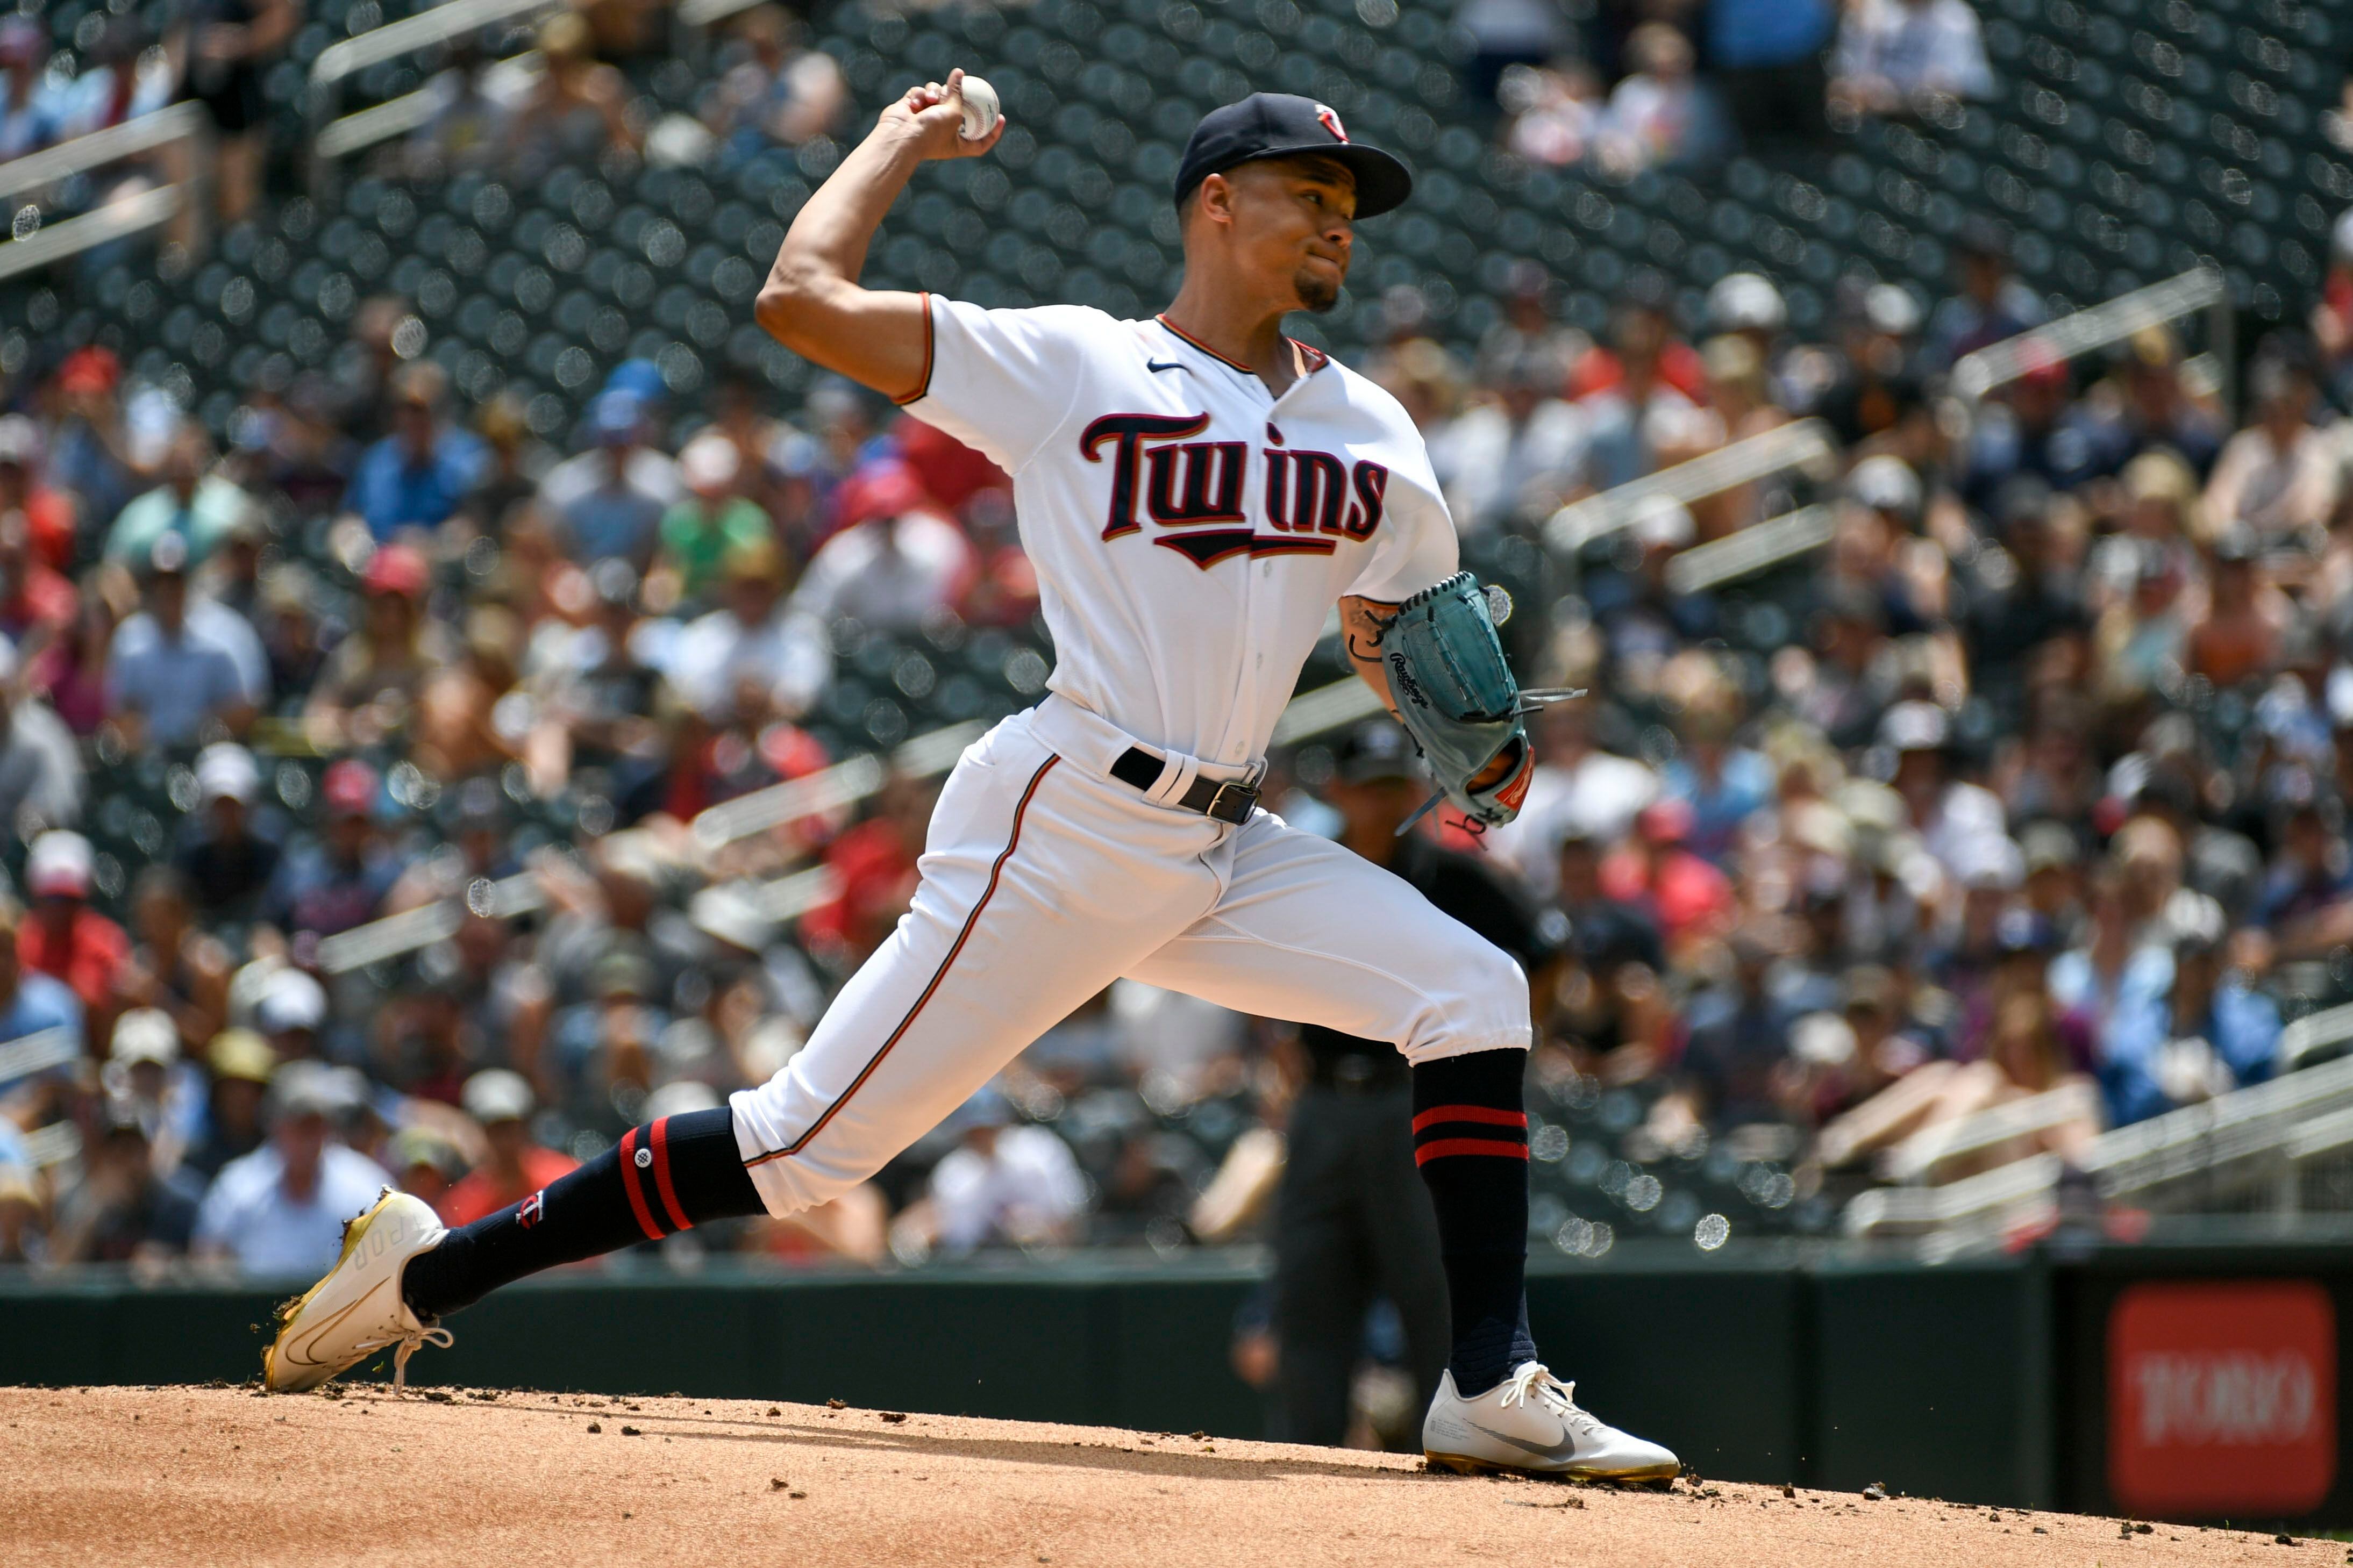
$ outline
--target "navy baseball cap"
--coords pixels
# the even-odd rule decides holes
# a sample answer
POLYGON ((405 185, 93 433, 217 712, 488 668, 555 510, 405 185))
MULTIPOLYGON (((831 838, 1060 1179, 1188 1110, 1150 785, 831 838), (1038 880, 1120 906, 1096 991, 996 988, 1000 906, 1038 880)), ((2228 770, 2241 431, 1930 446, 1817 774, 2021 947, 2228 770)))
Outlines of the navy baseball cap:
POLYGON ((1175 196, 1179 205, 1208 176, 1251 161, 1309 154, 1327 157, 1351 169, 1356 181, 1357 219, 1376 216, 1399 206, 1410 194, 1412 178, 1405 165, 1390 153, 1351 141, 1338 115, 1326 105, 1295 95, 1261 92, 1209 111, 1199 122, 1188 141, 1176 176, 1175 196))

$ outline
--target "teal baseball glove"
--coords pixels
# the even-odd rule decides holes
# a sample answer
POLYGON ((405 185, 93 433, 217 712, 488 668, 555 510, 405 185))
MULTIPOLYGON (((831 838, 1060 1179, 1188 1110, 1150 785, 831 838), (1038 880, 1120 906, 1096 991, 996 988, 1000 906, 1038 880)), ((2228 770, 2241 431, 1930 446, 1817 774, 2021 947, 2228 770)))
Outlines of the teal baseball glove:
POLYGON ((1535 703, 1577 694, 1563 692, 1522 693, 1505 658, 1487 596, 1469 572, 1461 572, 1409 599, 1384 628, 1377 646, 1398 712, 1441 788, 1440 796, 1482 826, 1500 826, 1514 818, 1526 795, 1535 767, 1523 715, 1535 703))

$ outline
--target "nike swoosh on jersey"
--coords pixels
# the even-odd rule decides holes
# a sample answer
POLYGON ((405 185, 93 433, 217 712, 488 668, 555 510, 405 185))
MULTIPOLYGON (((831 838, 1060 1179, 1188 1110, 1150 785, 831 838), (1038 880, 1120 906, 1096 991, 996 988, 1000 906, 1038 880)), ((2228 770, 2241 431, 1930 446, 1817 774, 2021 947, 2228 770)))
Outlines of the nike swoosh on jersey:
POLYGON ((1180 371, 1187 368, 1180 362, 1167 363, 1161 363, 1146 359, 1146 369, 1154 373, 1175 370, 1180 371))

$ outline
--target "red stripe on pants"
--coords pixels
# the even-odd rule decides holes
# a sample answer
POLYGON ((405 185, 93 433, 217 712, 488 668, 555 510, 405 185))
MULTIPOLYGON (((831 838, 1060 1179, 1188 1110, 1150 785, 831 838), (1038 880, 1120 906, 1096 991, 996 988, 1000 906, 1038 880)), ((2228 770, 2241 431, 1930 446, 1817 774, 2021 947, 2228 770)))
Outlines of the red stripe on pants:
POLYGON ((635 1217, 649 1240, 661 1240, 664 1234, 656 1224, 642 1192, 636 1164, 637 1129, 633 1127, 624 1133, 618 1147, 619 1163, 627 1194, 635 1217))
POLYGON ((1419 1133, 1430 1126, 1448 1122, 1472 1122, 1526 1129, 1527 1118, 1525 1112, 1471 1105, 1438 1106, 1419 1114, 1412 1121, 1412 1131, 1419 1133))
POLYGON ((691 1228, 691 1222, 683 1213, 675 1194, 668 1163, 665 1117, 651 1123, 650 1140, 654 1159, 653 1166, 657 1188, 664 1208, 676 1231, 691 1228))
POLYGON ((1436 1140, 1415 1148, 1415 1156, 1418 1166, 1438 1158, 1462 1155, 1490 1156, 1525 1161, 1528 1159, 1527 1147, 1523 1143, 1496 1140, 1461 1138, 1436 1140))

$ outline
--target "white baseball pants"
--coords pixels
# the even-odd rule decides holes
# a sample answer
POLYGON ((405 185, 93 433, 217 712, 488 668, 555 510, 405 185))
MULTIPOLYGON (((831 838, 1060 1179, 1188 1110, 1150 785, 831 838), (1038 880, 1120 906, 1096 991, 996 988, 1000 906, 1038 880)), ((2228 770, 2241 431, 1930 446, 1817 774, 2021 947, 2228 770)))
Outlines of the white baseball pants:
POLYGON ((1135 742, 1100 717, 1058 696, 997 726, 964 753, 932 816, 912 910, 843 989, 802 1050, 768 1083, 730 1099, 742 1154, 769 1212, 782 1215, 826 1202, 866 1179, 958 1107, 1036 1038, 1116 978, 1130 977, 1235 1009, 1395 1042, 1413 1062, 1531 1043, 1527 984, 1515 962, 1382 868, 1261 810, 1239 828, 1158 801, 1176 797, 1199 773, 1222 781, 1238 773, 1180 757, 1149 797, 1111 776, 1111 763, 1135 742))

